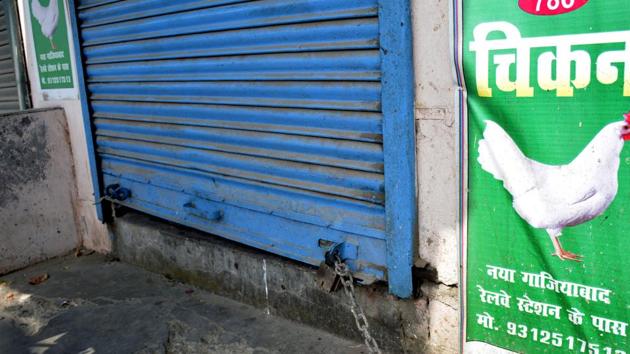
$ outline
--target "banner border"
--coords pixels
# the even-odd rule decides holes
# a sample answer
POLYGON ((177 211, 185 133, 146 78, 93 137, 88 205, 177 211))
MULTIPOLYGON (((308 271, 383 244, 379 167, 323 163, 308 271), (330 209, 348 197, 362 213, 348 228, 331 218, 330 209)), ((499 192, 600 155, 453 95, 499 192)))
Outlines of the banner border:
POLYGON ((456 107, 459 117, 459 134, 458 138, 459 146, 459 179, 458 183, 459 195, 459 199, 458 203, 459 207, 459 257, 460 319, 460 352, 463 353, 466 341, 466 325, 467 321, 466 312, 467 299, 466 296, 467 286, 466 282, 467 250, 467 196, 468 182, 467 159, 467 99, 465 81, 463 73, 463 57, 462 53, 463 49, 463 0, 452 0, 451 4, 452 22, 451 26, 452 32, 451 40, 452 52, 452 56, 456 88, 457 88, 456 101, 456 107))

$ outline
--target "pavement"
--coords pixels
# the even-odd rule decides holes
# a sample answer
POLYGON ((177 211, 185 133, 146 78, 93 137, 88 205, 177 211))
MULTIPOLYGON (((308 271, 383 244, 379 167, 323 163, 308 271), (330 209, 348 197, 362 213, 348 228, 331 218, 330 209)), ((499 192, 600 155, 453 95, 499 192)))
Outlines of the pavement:
POLYGON ((265 310, 257 309, 112 259, 101 255, 94 254, 60 258, 37 264, 22 270, 0 277, 0 353, 47 353, 136 353, 140 354, 159 353, 332 353, 368 353, 363 345, 284 319, 268 315, 265 310))

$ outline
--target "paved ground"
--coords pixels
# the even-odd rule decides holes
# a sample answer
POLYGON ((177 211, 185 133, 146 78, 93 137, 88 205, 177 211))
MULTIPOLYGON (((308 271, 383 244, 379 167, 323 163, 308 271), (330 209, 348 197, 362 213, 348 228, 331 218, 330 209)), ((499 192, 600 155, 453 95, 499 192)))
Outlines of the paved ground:
POLYGON ((226 299, 120 262, 108 261, 104 256, 93 255, 80 257, 68 257, 45 262, 0 278, 0 353, 230 353, 365 353, 364 346, 290 321, 267 315, 261 310, 226 299), (30 279, 46 273, 50 278, 37 285, 28 284, 30 279))

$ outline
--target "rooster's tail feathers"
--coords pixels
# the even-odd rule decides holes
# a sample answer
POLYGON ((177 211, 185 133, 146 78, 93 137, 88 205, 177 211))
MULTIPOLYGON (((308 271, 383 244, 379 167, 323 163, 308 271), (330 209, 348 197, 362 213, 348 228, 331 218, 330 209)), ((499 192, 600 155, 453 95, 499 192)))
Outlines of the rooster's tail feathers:
POLYGON ((530 161, 520 150, 511 138, 499 125, 492 121, 486 120, 486 126, 483 135, 484 139, 480 140, 478 150, 479 154, 478 161, 483 169, 492 175, 497 180, 503 181, 505 187, 515 198, 530 189, 535 182, 532 179, 530 161))
POLYGON ((503 176, 499 168, 495 162, 495 160, 490 149, 486 140, 479 141, 479 146, 478 150, 479 154, 478 161, 483 169, 487 172, 491 174, 495 179, 503 181, 503 176))

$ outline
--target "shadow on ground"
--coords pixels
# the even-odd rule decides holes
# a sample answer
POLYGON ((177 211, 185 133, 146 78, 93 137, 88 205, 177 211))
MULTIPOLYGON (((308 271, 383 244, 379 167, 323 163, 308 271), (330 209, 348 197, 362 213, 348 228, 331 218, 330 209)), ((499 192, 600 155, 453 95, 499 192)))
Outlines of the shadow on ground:
POLYGON ((261 310, 167 279, 163 277, 120 262, 113 262, 99 255, 80 257, 66 257, 42 263, 0 278, 0 353, 265 353, 365 353, 364 347, 360 344, 336 337, 330 334, 283 319, 267 315, 261 310), (29 285, 29 278, 46 273, 51 277, 39 285, 29 285))

